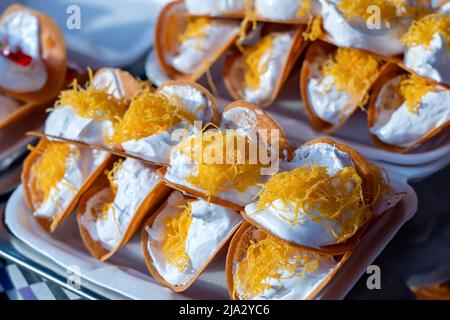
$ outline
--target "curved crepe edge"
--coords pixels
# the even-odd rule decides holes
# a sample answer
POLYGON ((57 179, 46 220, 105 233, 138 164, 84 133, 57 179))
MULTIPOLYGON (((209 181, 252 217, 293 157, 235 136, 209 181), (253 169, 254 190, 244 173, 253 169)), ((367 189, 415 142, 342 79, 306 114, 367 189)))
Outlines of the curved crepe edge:
MULTIPOLYGON (((103 162, 87 177, 79 189, 75 194, 67 207, 60 216, 52 219, 52 221, 44 217, 35 217, 41 226, 47 231, 54 232, 59 225, 67 218, 70 216, 78 203, 83 192, 89 188, 107 165, 110 156, 107 156, 103 162)), ((31 151, 24 161, 21 177, 27 207, 34 212, 37 209, 33 201, 34 195, 37 191, 32 189, 29 182, 32 180, 32 169, 41 156, 38 152, 31 151)), ((41 148, 45 150, 52 141, 43 138, 37 143, 37 148, 41 148)))
MULTIPOLYGON (((230 38, 220 46, 217 46, 216 50, 209 58, 205 58, 203 63, 197 67, 195 71, 189 74, 184 74, 175 69, 167 60, 166 58, 170 50, 168 46, 178 46, 178 40, 176 37, 184 26, 186 14, 183 1, 174 1, 168 3, 161 11, 157 19, 155 29, 155 37, 154 44, 155 52, 158 63, 161 68, 170 78, 180 80, 187 80, 196 81, 209 69, 238 38, 238 31, 234 36, 230 38)), ((220 18, 214 20, 220 20, 220 18)))
MULTIPOLYGON (((377 99, 382 89, 387 81, 397 76, 407 72, 406 70, 395 64, 388 64, 381 75, 378 78, 373 85, 368 104, 368 127, 370 128, 374 126, 377 120, 378 112, 376 105, 377 99)), ((442 125, 431 130, 411 146, 407 147, 401 147, 384 142, 369 130, 370 136, 374 144, 379 147, 388 151, 398 153, 406 153, 418 147, 447 129, 450 125, 450 119, 442 125)))
MULTIPOLYGON (((352 110, 340 123, 335 125, 321 119, 316 113, 310 102, 307 87, 311 72, 312 66, 315 62, 315 58, 319 55, 328 55, 338 49, 334 44, 318 40, 314 42, 308 47, 304 61, 301 67, 300 78, 300 90, 304 106, 309 120, 315 130, 325 133, 333 133, 345 124, 358 109, 358 104, 353 103, 350 107, 352 110)), ((370 92, 372 87, 381 74, 385 65, 382 65, 379 70, 377 75, 375 76, 366 93, 370 92)), ((380 57, 367 51, 351 48, 350 49, 361 51, 380 59, 380 57)), ((364 95, 361 95, 361 100, 364 95)))
MULTIPOLYGON (((291 71, 297 60, 307 45, 307 41, 304 40, 303 33, 307 28, 304 26, 300 26, 295 32, 292 43, 289 49, 289 52, 283 64, 283 68, 279 74, 275 87, 273 88, 271 96, 268 100, 258 104, 261 107, 267 107, 276 99, 283 87, 291 71)), ((245 84, 241 85, 241 81, 238 79, 233 79, 231 75, 233 74, 232 70, 236 65, 236 63, 241 63, 242 57, 242 53, 238 50, 234 50, 234 52, 230 53, 225 59, 223 74, 225 86, 230 95, 235 99, 241 99, 245 100, 245 98, 242 94, 245 89, 245 84)), ((281 33, 289 31, 281 31, 281 33)))
MULTIPOLYGON (((269 132, 272 130, 278 130, 279 134, 279 158, 283 160, 284 154, 285 149, 287 153, 285 161, 291 157, 290 151, 289 142, 283 129, 273 117, 268 113, 261 108, 256 105, 251 103, 244 100, 238 100, 229 104, 224 108, 223 113, 235 108, 239 107, 249 109, 255 114, 257 121, 256 126, 257 130, 260 129, 265 129, 269 132)), ((268 135, 268 140, 270 137, 268 135)))
MULTIPOLYGON (((181 292, 187 290, 195 281, 207 268, 214 260, 222 250, 224 250, 227 244, 240 225, 242 224, 242 222, 236 225, 223 240, 205 263, 197 272, 192 278, 185 283, 181 285, 174 285, 165 280, 165 279, 157 270, 154 264, 150 254, 148 250, 148 246, 149 238, 148 233, 144 227, 148 226, 152 228, 154 220, 167 205, 167 198, 159 208, 145 223, 141 233, 141 243, 145 261, 147 267, 152 276, 160 283, 165 286, 176 292, 181 292)), ((192 198, 188 196, 183 195, 185 199, 192 198)), ((235 214, 239 214, 239 212, 235 212, 235 214)), ((174 190, 173 192, 179 192, 174 190)))
MULTIPOLYGON (((331 139, 323 137, 324 138, 317 138, 305 143, 306 146, 318 143, 324 143, 332 145, 339 149, 341 151, 347 153, 355 165, 355 169, 362 180, 363 195, 366 203, 373 204, 371 209, 373 212, 374 201, 374 197, 378 192, 378 187, 376 179, 375 166, 366 159, 359 153, 352 148, 343 144, 338 143, 331 139)), ((343 242, 325 246, 318 248, 314 248, 287 240, 284 240, 296 246, 315 252, 333 255, 343 254, 352 250, 359 242, 364 233, 369 227, 371 224, 376 222, 379 217, 373 217, 357 230, 355 234, 343 242)), ((279 237, 262 225, 247 215, 244 209, 241 213, 245 220, 251 224, 270 233, 279 238, 279 237)))
POLYGON ((189 86, 199 91, 203 95, 204 95, 209 102, 211 108, 212 113, 212 117, 211 121, 214 125, 219 126, 220 124, 220 113, 217 104, 216 100, 209 90, 200 85, 195 82, 187 80, 173 80, 162 83, 157 89, 156 92, 159 93, 164 87, 171 86, 189 86))
POLYGON ((54 20, 48 16, 40 12, 18 4, 16 4, 7 8, 0 17, 0 20, 12 13, 18 11, 23 11, 28 12, 38 18, 40 25, 40 33, 39 31, 41 58, 47 70, 48 78, 44 87, 37 91, 25 93, 19 93, 2 88, 1 91, 7 95, 16 99, 37 104, 49 102, 54 99, 65 84, 65 79, 67 62, 65 42, 63 36, 54 20))
POLYGON ((117 68, 102 67, 95 72, 94 78, 95 78, 106 72, 110 72, 111 71, 115 72, 118 76, 120 80, 122 88, 123 88, 124 96, 123 98, 128 101, 138 92, 142 89, 141 84, 128 72, 121 69, 117 68))
MULTIPOLYGON (((226 265, 225 269, 226 273, 228 291, 230 298, 234 300, 241 300, 234 295, 234 264, 242 261, 245 257, 246 250, 251 239, 253 238, 251 234, 257 227, 254 226, 247 222, 244 222, 236 232, 231 240, 226 257, 226 265)), ((344 265, 351 255, 351 251, 344 254, 324 254, 326 255, 333 256, 342 255, 341 259, 337 263, 335 267, 307 297, 305 300, 313 300, 331 280, 335 275, 344 265)), ((301 248, 305 250, 309 248, 301 248)))
MULTIPOLYGON (((91 236, 88 230, 81 224, 81 218, 86 212, 87 204, 90 199, 102 190, 109 187, 109 182, 104 175, 100 175, 88 189, 83 192, 80 198, 77 213, 77 222, 82 240, 85 246, 92 256, 99 260, 104 261, 108 259, 129 241, 138 229, 141 227, 142 223, 147 216, 152 214, 161 203, 168 195, 170 189, 163 184, 160 180, 146 196, 136 211, 119 243, 112 249, 108 250, 103 247, 100 241, 95 241, 91 236)), ((117 157, 112 157, 107 165, 112 165, 117 159, 117 157)))

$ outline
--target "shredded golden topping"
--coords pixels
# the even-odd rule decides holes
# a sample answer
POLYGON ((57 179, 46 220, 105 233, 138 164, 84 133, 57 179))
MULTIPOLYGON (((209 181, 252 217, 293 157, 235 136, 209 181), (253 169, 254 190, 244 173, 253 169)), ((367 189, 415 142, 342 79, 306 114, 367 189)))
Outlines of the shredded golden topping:
POLYGON ((33 189, 38 190, 43 193, 43 201, 47 200, 50 195, 52 189, 56 187, 57 183, 63 180, 66 170, 66 162, 71 150, 70 145, 66 143, 56 142, 50 142, 44 151, 36 148, 29 148, 34 152, 38 152, 40 156, 37 161, 32 167, 31 172, 33 189))
POLYGON ((353 103, 357 104, 359 107, 363 107, 366 103, 368 98, 368 91, 372 83, 377 76, 382 63, 379 59, 362 51, 348 48, 338 48, 335 52, 333 56, 328 59, 322 69, 323 76, 332 76, 337 89, 348 93, 352 99, 353 103))
POLYGON ((244 0, 245 11, 245 15, 244 18, 241 23, 240 27, 240 31, 238 40, 236 42, 236 46, 242 51, 243 51, 242 44, 246 36, 246 32, 249 24, 251 24, 253 30, 257 29, 257 20, 256 13, 254 7, 254 1, 252 0, 244 0))
POLYGON ((311 166, 306 165, 291 171, 279 173, 275 175, 264 185, 259 193, 259 199, 256 205, 259 211, 272 207, 287 212, 292 212, 293 216, 288 217, 279 213, 280 218, 294 224, 301 223, 301 214, 307 215, 311 220, 330 228, 338 243, 343 241, 354 235, 358 229, 366 223, 371 217, 371 210, 364 200, 362 184, 362 180, 354 167, 347 167, 341 170, 335 175, 329 175, 327 168, 315 165, 311 166), (341 230, 335 230, 328 224, 332 221, 337 222, 341 230))
POLYGON ((272 51, 273 40, 275 36, 274 34, 268 34, 261 39, 256 45, 245 49, 243 54, 244 62, 246 67, 245 80, 246 85, 251 88, 255 89, 259 87, 260 83, 260 78, 267 70, 268 64, 272 51), (262 60, 266 54, 269 54, 269 57, 263 61, 262 60))
POLYGON ((252 240, 247 250, 245 258, 238 264, 234 276, 234 295, 244 299, 259 296, 272 287, 269 283, 270 279, 280 280, 294 277, 300 280, 307 273, 314 272, 320 265, 320 255, 312 252, 305 251, 269 234, 262 230, 258 230, 258 240, 252 240))
MULTIPOLYGON (((119 123, 111 139, 113 143, 117 144, 134 139, 136 140, 166 131, 182 121, 185 120, 191 123, 194 121, 194 117, 186 109, 183 105, 180 97, 174 95, 169 98, 161 94, 153 93, 150 89, 145 89, 134 97, 127 111, 119 123)), ((200 104, 199 108, 203 107, 200 104)))
POLYGON ((399 90, 400 94, 405 101, 409 111, 413 113, 417 113, 419 109, 421 102, 421 98, 426 94, 435 90, 436 86, 425 79, 419 76, 412 74, 401 80, 399 90))
POLYGON ((322 34, 323 30, 322 29, 322 17, 320 16, 315 17, 311 15, 308 22, 307 28, 303 33, 303 38, 306 40, 310 41, 314 41, 318 39, 322 34))
POLYGON ((168 263, 177 267, 180 272, 185 272, 189 266, 190 262, 190 258, 186 252, 186 241, 192 220, 191 213, 191 203, 189 202, 179 208, 183 209, 176 215, 172 217, 166 217, 164 220, 165 229, 164 230, 164 242, 162 250, 168 263))
POLYGON ((199 164, 189 175, 186 179, 187 182, 204 190, 207 196, 215 195, 220 192, 225 192, 231 189, 235 189, 241 192, 245 191, 248 187, 258 182, 261 166, 257 161, 250 161, 250 150, 256 150, 256 145, 246 137, 239 134, 233 130, 222 131, 210 130, 184 140, 177 146, 177 150, 199 164))
POLYGON ((105 202, 102 209, 102 215, 98 218, 100 219, 106 217, 108 213, 109 208, 112 208, 114 218, 115 216, 114 200, 117 193, 118 186, 114 180, 117 172, 122 166, 123 164, 123 160, 121 159, 114 163, 112 170, 105 170, 104 173, 109 181, 111 193, 109 195, 109 201, 105 202))
POLYGON ((207 28, 210 24, 211 23, 211 19, 206 17, 188 17, 187 21, 187 25, 183 33, 179 37, 179 42, 183 42, 189 39, 196 39, 199 41, 203 40, 206 37, 207 33, 207 28))
POLYGON ((418 20, 414 20, 410 26, 408 30, 401 39, 404 44, 406 44, 409 48, 420 45, 429 48, 430 43, 434 35, 438 32, 447 42, 447 44, 450 48, 450 16, 446 14, 440 14, 436 13, 434 14, 427 15, 418 20))
POLYGON ((94 86, 92 80, 92 73, 89 69, 90 80, 84 89, 78 85, 76 80, 74 80, 71 90, 65 90, 60 93, 59 99, 56 104, 56 107, 72 107, 80 117, 99 120, 107 120, 112 122, 114 126, 115 126, 126 111, 127 103, 125 99, 118 99, 112 94, 108 93, 108 88, 99 89, 94 86))
POLYGON ((410 9, 406 1, 402 0, 357 0, 359 1, 351 0, 343 0, 339 2, 338 7, 349 20, 356 18, 361 19, 365 21, 371 17, 375 13, 369 9, 368 11, 369 7, 377 7, 380 11, 380 17, 382 21, 386 26, 390 29, 391 23, 396 22, 398 18, 409 13, 410 9))

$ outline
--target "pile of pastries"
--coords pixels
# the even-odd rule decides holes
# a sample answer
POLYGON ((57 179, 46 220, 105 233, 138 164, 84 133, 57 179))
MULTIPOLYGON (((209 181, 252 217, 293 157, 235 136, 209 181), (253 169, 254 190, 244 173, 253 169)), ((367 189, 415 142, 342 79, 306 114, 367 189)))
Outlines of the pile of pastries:
MULTIPOLYGON (((307 90, 320 94, 319 86, 335 85, 337 98, 329 101, 346 101, 337 88, 337 80, 322 78, 322 74, 342 76, 341 60, 355 66, 364 61, 364 81, 351 86, 365 89, 350 98, 358 106, 369 100, 369 117, 378 126, 378 118, 387 119, 399 110, 431 119, 436 98, 442 108, 448 105, 448 90, 443 86, 414 74, 405 78, 410 87, 400 89, 420 94, 424 87, 434 87, 418 100, 405 101, 406 107, 381 103, 379 99, 394 104, 396 82, 403 82, 406 71, 397 64, 389 64, 377 56, 317 40, 310 43, 316 29, 327 26, 323 6, 302 6, 289 14, 289 8, 299 6, 299 1, 287 2, 285 6, 262 0, 258 1, 223 1, 191 1, 170 3, 162 12, 157 27, 157 36, 162 36, 164 49, 159 53, 175 77, 186 78, 167 82, 155 89, 120 69, 102 68, 94 73, 88 69, 88 82, 74 79, 69 87, 63 39, 51 18, 22 6, 12 6, 0 18, 1 51, 0 69, 7 72, 0 75, 2 98, 9 102, 0 104, 0 110, 8 112, 5 119, 19 125, 16 113, 28 113, 28 107, 12 106, 17 101, 30 101, 31 109, 55 101, 49 112, 42 132, 34 132, 40 139, 36 146, 32 146, 23 166, 22 179, 26 203, 35 218, 46 231, 53 232, 72 214, 76 214, 81 238, 91 255, 105 262, 127 243, 136 232, 141 232, 142 254, 153 278, 176 292, 186 291, 222 250, 227 250, 225 270, 230 297, 234 299, 311 299, 319 293, 345 263, 360 240, 384 213, 397 204, 402 196, 393 192, 386 173, 352 148, 327 138, 320 138, 298 146, 291 145, 279 124, 259 106, 269 90, 271 100, 279 90, 295 60, 308 45, 302 72, 307 90), (237 43, 238 48, 226 64, 229 88, 235 87, 236 100, 220 111, 214 97, 208 90, 194 82, 229 46, 237 43), (261 27, 262 41, 249 48, 247 34, 258 20, 278 22, 261 27), (373 83, 380 93, 376 100, 364 93, 373 83), (255 73, 244 72, 247 65, 264 65, 255 73), (272 74, 267 79, 258 72, 262 69, 272 74), (393 80, 379 82, 378 73, 393 80), (374 110, 379 105, 387 111, 374 110), (237 84, 236 74, 243 77, 237 84), (243 91, 244 83, 251 86, 243 91)), ((401 129, 408 129, 403 117, 401 129)), ((392 56, 398 51, 382 52, 392 56)))
POLYGON ((381 148, 396 152, 408 152, 445 130, 450 122, 450 3, 445 0, 434 6, 428 0, 380 0, 372 1, 358 0, 231 0, 187 0, 170 2, 159 14, 155 36, 155 51, 160 68, 172 79, 198 80, 220 57, 224 57, 223 77, 226 88, 233 98, 242 99, 262 107, 270 106, 279 94, 293 68, 300 68, 299 89, 312 128, 324 133, 330 133, 342 127, 357 109, 366 110, 368 129, 374 143, 381 148))

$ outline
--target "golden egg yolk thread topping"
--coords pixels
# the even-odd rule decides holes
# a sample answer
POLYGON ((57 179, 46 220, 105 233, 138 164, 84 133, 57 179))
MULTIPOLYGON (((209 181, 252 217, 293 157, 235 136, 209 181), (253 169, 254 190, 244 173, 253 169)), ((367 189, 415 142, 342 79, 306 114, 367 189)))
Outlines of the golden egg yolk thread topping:
POLYGON ((70 145, 66 143, 56 142, 50 142, 44 150, 37 148, 29 147, 33 152, 37 152, 41 155, 32 167, 31 172, 33 189, 38 190, 43 193, 42 202, 48 199, 52 189, 56 187, 59 182, 63 181, 66 170, 66 166, 67 160, 70 155, 71 151, 70 145))
POLYGON ((186 242, 190 226, 192 222, 191 209, 191 203, 188 202, 180 207, 181 211, 176 215, 172 217, 166 217, 164 220, 164 243, 162 249, 168 263, 177 267, 180 272, 185 272, 190 264, 190 259, 186 251, 186 242))
POLYGON ((308 18, 307 29, 302 33, 304 40, 312 41, 316 40, 321 36, 322 32, 322 17, 320 16, 314 17, 313 12, 312 14, 311 8, 312 0, 299 0, 300 7, 296 14, 297 17, 300 18, 307 14, 308 18))
POLYGON ((240 26, 239 38, 236 42, 236 46, 242 51, 244 51, 242 44, 246 37, 246 33, 248 28, 248 25, 251 24, 251 29, 254 30, 257 28, 257 20, 256 13, 254 7, 254 1, 252 0, 244 0, 245 14, 240 26))
POLYGON ((285 220, 294 225, 302 222, 302 214, 306 215, 313 221, 321 224, 330 229, 339 244, 354 235, 358 229, 366 223, 371 217, 371 211, 369 205, 365 203, 364 198, 361 178, 354 167, 346 167, 334 175, 330 175, 326 167, 321 167, 314 164, 312 167, 307 165, 290 171, 276 174, 264 185, 258 195, 257 207, 259 212, 271 207, 288 212, 292 211, 294 217, 287 217, 278 213, 280 218, 285 220), (338 231, 332 228, 329 222, 336 222, 339 226, 338 231))
POLYGON ((411 74, 401 80, 399 88, 399 92, 403 99, 405 100, 408 110, 413 113, 417 113, 420 107, 421 102, 421 98, 426 94, 435 90, 436 86, 425 79, 418 76, 414 74, 411 74))
MULTIPOLYGON (((127 111, 119 123, 111 139, 113 143, 118 144, 134 139, 136 140, 166 131, 174 126, 184 120, 192 124, 195 119, 193 115, 189 113, 183 105, 180 97, 174 95, 169 98, 161 94, 154 93, 147 89, 142 91, 133 98, 127 111)), ((199 109, 204 106, 199 105, 199 109)))
POLYGON ((243 59, 246 67, 245 80, 246 85, 251 88, 254 89, 258 88, 260 84, 260 79, 263 74, 267 71, 269 61, 270 61, 272 53, 273 40, 276 35, 272 34, 269 34, 265 36, 254 46, 244 49, 243 59), (266 54, 270 54, 268 58, 265 57, 266 54), (264 57, 264 61, 262 60, 264 57))
POLYGON ((247 137, 240 135, 233 130, 222 131, 210 130, 184 140, 177 146, 177 150, 186 156, 190 157, 193 162, 198 164, 186 178, 187 182, 202 189, 208 197, 220 192, 224 192, 234 189, 243 192, 250 186, 256 184, 259 180, 261 165, 258 161, 251 163, 249 154, 251 150, 256 150, 256 146, 247 137))
POLYGON ((127 107, 127 103, 125 99, 118 99, 112 94, 108 93, 109 88, 98 89, 93 84, 92 70, 88 69, 90 77, 90 80, 84 89, 78 85, 76 79, 74 80, 71 90, 65 90, 60 93, 59 99, 56 103, 56 107, 72 107, 80 117, 91 119, 111 121, 114 127, 118 123, 120 119, 124 114, 127 107))
POLYGON ((305 274, 313 272, 318 269, 320 256, 312 252, 307 252, 261 230, 258 230, 261 239, 257 240, 252 240, 246 252, 246 256, 242 261, 238 263, 234 276, 234 298, 239 297, 245 299, 258 296, 273 287, 269 282, 270 279, 280 280, 295 277, 299 282, 305 274))
POLYGON ((100 220, 107 217, 109 209, 111 208, 114 221, 118 219, 116 219, 116 214, 114 204, 114 200, 116 196, 118 188, 117 184, 114 180, 115 176, 118 171, 123 165, 123 159, 119 160, 113 164, 113 168, 110 170, 105 170, 104 173, 106 176, 109 182, 109 187, 111 191, 108 201, 106 201, 102 208, 102 212, 100 216, 96 218, 100 220))
POLYGON ((379 73, 382 63, 380 60, 362 51, 348 48, 338 48, 333 55, 325 63, 322 68, 322 74, 325 76, 329 76, 333 77, 334 83, 337 89, 345 92, 349 94, 353 103, 361 108, 368 102, 368 91, 372 83, 379 73))
POLYGON ((201 42, 207 35, 207 28, 211 23, 211 19, 206 17, 187 17, 187 24, 185 29, 183 33, 179 35, 178 41, 181 43, 189 39, 197 39, 197 46, 200 46, 201 42))
POLYGON ((402 36, 401 41, 405 44, 410 48, 416 46, 421 45, 428 49, 434 34, 439 33, 447 42, 447 46, 450 47, 450 16, 445 14, 440 14, 436 13, 436 14, 427 15, 418 20, 414 20, 410 26, 407 32, 402 36))
POLYGON ((406 15, 411 11, 406 1, 402 0, 360 0, 356 1, 352 0, 343 0, 339 2, 338 7, 349 20, 356 18, 366 21, 375 14, 373 11, 368 9, 371 7, 380 9, 379 14, 382 21, 388 29, 391 27, 391 23, 396 23, 399 17, 406 15))

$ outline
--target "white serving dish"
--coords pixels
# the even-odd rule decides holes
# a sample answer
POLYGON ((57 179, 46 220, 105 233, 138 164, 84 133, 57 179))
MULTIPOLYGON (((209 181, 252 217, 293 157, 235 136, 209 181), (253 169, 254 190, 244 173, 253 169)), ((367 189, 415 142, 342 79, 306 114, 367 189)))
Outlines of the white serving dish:
MULTIPOLYGON (((23 189, 21 185, 15 191, 7 203, 5 214, 5 223, 12 234, 27 245, 42 255, 48 258, 64 269, 76 267, 80 272, 81 279, 88 282, 122 296, 134 299, 224 299, 228 298, 225 274, 225 252, 221 253, 215 261, 185 293, 175 293, 156 282, 149 274, 145 266, 140 240, 140 232, 126 245, 115 254, 109 262, 101 262, 93 258, 83 246, 74 214, 60 226, 55 234, 49 234, 37 223, 29 209, 25 206, 23 189)), ((404 223, 413 216, 417 208, 417 198, 413 189, 401 178, 394 176, 392 181, 396 192, 407 192, 395 209, 385 215, 366 233, 348 261, 319 295, 318 299, 342 299, 365 271, 368 265, 373 261, 404 223)))

